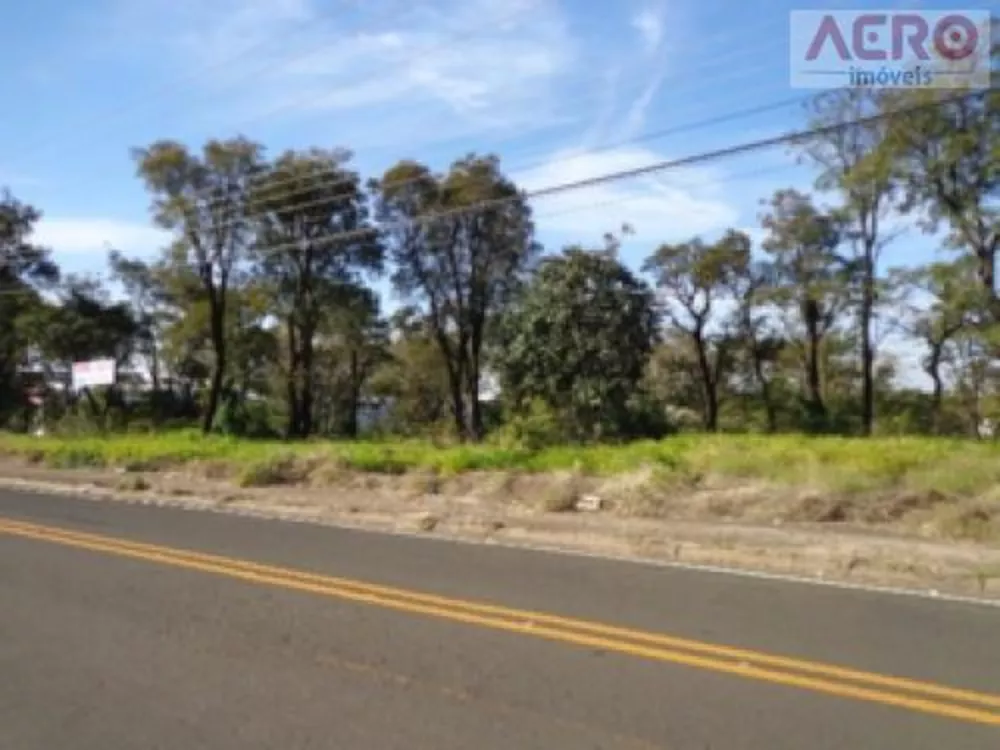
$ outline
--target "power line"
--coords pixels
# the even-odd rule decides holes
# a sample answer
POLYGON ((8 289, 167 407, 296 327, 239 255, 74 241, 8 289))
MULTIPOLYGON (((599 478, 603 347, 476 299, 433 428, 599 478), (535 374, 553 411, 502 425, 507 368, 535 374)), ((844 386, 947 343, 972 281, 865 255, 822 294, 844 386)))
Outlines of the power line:
MULTIPOLYGON (((553 158, 540 158, 510 167, 507 171, 511 173, 522 172, 610 151, 623 146, 652 142, 668 136, 694 131, 784 109, 793 105, 807 103, 809 96, 797 96, 693 121, 607 142, 597 146, 577 151, 569 151, 553 158)), ((354 179, 347 177, 337 177, 337 168, 331 167, 315 171, 304 177, 282 178, 267 186, 265 195, 272 190, 282 199, 320 189, 330 189, 341 185, 351 188, 354 179), (301 187, 281 190, 282 186, 297 182, 305 182, 301 187), (329 174, 330 180, 309 181, 322 174, 329 174)), ((400 187, 417 182, 421 178, 410 178, 385 183, 394 187, 400 187)), ((343 197, 350 197, 353 193, 349 190, 341 194, 327 197, 322 201, 328 201, 343 197)), ((217 199, 200 208, 210 209, 225 202, 217 199)))
MULTIPOLYGON (((759 56, 764 49, 752 48, 748 50, 737 50, 736 54, 716 56, 712 58, 711 65, 703 67, 686 68, 676 74, 689 79, 700 70, 713 68, 723 63, 729 63, 725 67, 732 67, 732 62, 741 58, 759 56)), ((495 25, 516 15, 516 6, 513 12, 502 15, 499 20, 495 19, 488 24, 479 24, 454 33, 447 38, 438 43, 419 48, 415 53, 424 54, 447 44, 451 38, 465 39, 475 32, 495 25)), ((265 119, 275 112, 295 106, 303 101, 306 101, 314 95, 311 93, 303 99, 297 99, 263 115, 243 121, 242 126, 265 119)), ((706 86, 733 77, 732 76, 709 78, 690 82, 702 88, 706 86)), ((761 65, 754 68, 739 67, 736 71, 741 77, 758 70, 763 70, 767 65, 761 65)), ((208 207, 223 201, 209 200, 211 190, 201 190, 200 197, 205 197, 208 207)), ((774 20, 760 25, 761 29, 775 26, 774 20)), ((410 63, 404 62, 398 66, 400 71, 405 71, 410 63)), ((337 168, 328 168, 327 172, 335 177, 337 172, 337 168)), ((646 140, 657 137, 654 133, 641 139, 646 140)), ((286 181, 278 180, 273 184, 274 188, 286 181)), ((619 145, 629 142, 630 139, 622 139, 619 145)), ((260 67, 261 71, 266 70, 270 65, 260 67)), ((195 199, 199 198, 199 191, 195 191, 195 199)), ((669 80, 672 76, 667 75, 663 80, 669 80)), ((315 185, 310 185, 307 189, 315 189, 315 185)), ((254 176, 250 176, 251 185, 254 180, 254 176)), ((601 146, 601 151, 609 147, 601 146)), ((289 182, 297 181, 292 178, 289 182)), ((239 55, 232 60, 238 59, 239 55)))
MULTIPOLYGON (((536 214, 534 218, 538 220, 614 205, 628 204, 637 198, 631 195, 608 200, 589 202, 568 207, 563 209, 536 214)), ((727 185, 746 179, 758 177, 765 174, 771 174, 791 168, 795 165, 783 164, 748 171, 726 176, 727 185)), ((44 293, 54 294, 61 290, 53 290, 39 289, 30 285, 26 285, 22 288, 16 289, 0 289, 0 297, 20 295, 31 296, 40 296, 44 293)), ((102 285, 117 281, 115 276, 105 273, 87 275, 86 279, 102 285)), ((672 184, 673 187, 692 187, 699 183, 682 180, 672 184)))
MULTIPOLYGON (((624 145, 653 141, 668 136, 701 129, 785 108, 794 104, 804 103, 806 98, 795 97, 778 101, 675 126, 668 127, 612 142, 590 149, 568 153, 552 159, 542 159, 512 168, 511 172, 527 171, 538 167, 567 162, 619 148, 624 145)), ((278 180, 275 185, 293 182, 304 182, 301 188, 280 193, 281 198, 322 189, 334 188, 340 185, 349 186, 349 190, 310 201, 289 204, 285 209, 305 209, 327 205, 341 198, 351 198, 357 174, 330 181, 322 180, 310 182, 316 175, 325 172, 321 170, 303 176, 278 180)), ((399 188, 420 182, 423 176, 387 181, 381 184, 382 188, 399 188)), ((246 217, 215 225, 218 229, 232 228, 247 222, 246 217)), ((210 210, 220 205, 221 201, 195 208, 210 210)))
MULTIPOLYGON (((606 173, 602 175, 544 187, 514 195, 486 200, 395 222, 407 227, 416 227, 444 219, 478 212, 520 201, 528 201, 559 195, 600 185, 649 175, 666 170, 686 167, 784 145, 840 131, 849 128, 863 126, 983 95, 984 92, 977 91, 929 103, 922 103, 847 121, 782 134, 671 160, 664 160, 640 167, 606 173)), ((312 247, 324 244, 360 240, 379 235, 387 229, 385 223, 375 226, 335 233, 315 240, 311 243, 312 247)), ((288 242, 257 249, 268 253, 302 248, 300 242, 288 242)))
MULTIPOLYGON (((917 104, 848 121, 786 133, 677 159, 659 161, 645 166, 610 172, 602 175, 540 188, 515 195, 487 200, 438 212, 432 212, 416 218, 397 222, 408 227, 420 226, 442 219, 481 211, 519 201, 543 198, 592 187, 612 182, 640 177, 671 169, 689 166, 788 144, 854 127, 872 124, 894 117, 908 114, 983 95, 977 91, 930 103, 917 104)), ((386 227, 382 225, 335 233, 314 241, 312 245, 359 240, 381 233, 386 227)), ((269 252, 299 248, 301 243, 291 242, 267 247, 269 252)))
MULTIPOLYGON (((750 110, 745 114, 735 114, 736 117, 749 115, 766 112, 772 109, 778 109, 783 106, 797 102, 795 98, 784 101, 786 103, 776 103, 773 105, 767 105, 758 112, 750 110)), ((729 77, 720 78, 693 80, 691 82, 691 86, 697 86, 702 89, 707 86, 729 77)), ((223 201, 211 200, 210 191, 206 190, 195 194, 195 201, 200 197, 205 199, 208 208, 223 201)), ((741 76, 754 72, 754 70, 762 70, 766 68, 766 63, 758 66, 749 68, 743 67, 735 71, 741 76)), ((654 139, 670 133, 670 130, 658 134, 654 132, 645 136, 635 139, 634 142, 642 142, 654 139)), ((736 59, 747 56, 756 56, 760 54, 759 50, 740 50, 738 54, 731 56, 736 59)), ((632 138, 627 138, 618 140, 614 145, 602 146, 594 150, 604 150, 633 142, 632 138)), ((293 178, 286 180, 279 180, 274 183, 268 188, 277 190, 281 185, 297 181, 293 178)), ((337 167, 331 167, 325 170, 320 170, 317 174, 327 173, 333 178, 337 178, 337 167)), ((691 78, 692 74, 697 73, 699 69, 686 68, 683 72, 685 78, 691 78)), ((713 58, 712 62, 713 66, 726 60, 726 55, 719 58, 713 58)), ((705 126, 701 123, 696 123, 686 126, 682 126, 682 129, 688 129, 705 126)), ((248 121, 244 121, 243 125, 258 121, 265 118, 259 117, 248 121)), ((301 193, 315 188, 315 185, 311 185, 302 189, 301 193)), ((334 184, 349 184, 342 177, 339 182, 334 181, 334 184)), ((422 52, 434 49, 436 45, 421 50, 422 52)), ((290 105, 283 105, 279 110, 290 106, 294 106, 294 102, 290 105)), ((706 125, 714 124, 711 120, 715 118, 710 118, 706 125)), ((254 181, 255 177, 251 175, 250 179, 251 185, 254 181)), ((674 93, 686 87, 682 87, 679 89, 673 89, 674 93)), ((727 121, 724 119, 719 121, 722 122, 727 121)), ((404 64, 401 68, 405 68, 404 64)), ((291 194, 295 194, 294 190, 291 194)))
MULTIPOLYGON (((628 195, 602 201, 585 203, 558 210, 533 214, 533 219, 542 220, 592 209, 627 204, 635 200, 638 196, 628 195)), ((733 175, 727 175, 725 183, 730 184, 745 179, 754 178, 787 170, 793 168, 794 164, 782 164, 743 172, 733 175)), ((695 183, 674 182, 670 187, 691 187, 695 183)))

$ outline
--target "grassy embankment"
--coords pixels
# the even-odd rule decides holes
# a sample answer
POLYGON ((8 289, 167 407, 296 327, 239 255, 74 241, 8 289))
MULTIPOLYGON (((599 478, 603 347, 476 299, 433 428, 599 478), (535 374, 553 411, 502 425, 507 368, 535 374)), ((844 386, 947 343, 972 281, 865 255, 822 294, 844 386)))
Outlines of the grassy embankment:
POLYGON ((425 442, 260 442, 202 437, 192 432, 151 435, 127 435, 102 438, 71 438, 0 435, 0 455, 15 456, 55 468, 114 467, 134 472, 153 472, 170 467, 209 468, 244 488, 297 483, 332 484, 350 473, 433 477, 435 486, 469 474, 514 479, 532 476, 536 492, 540 476, 560 477, 549 485, 542 503, 548 510, 569 509, 582 491, 596 491, 619 508, 634 515, 678 517, 725 516, 747 520, 898 522, 905 518, 931 520, 938 536, 987 540, 1000 539, 1000 444, 920 438, 881 438, 866 440, 793 436, 718 436, 688 435, 621 446, 561 447, 530 451, 488 445, 437 447, 425 442))

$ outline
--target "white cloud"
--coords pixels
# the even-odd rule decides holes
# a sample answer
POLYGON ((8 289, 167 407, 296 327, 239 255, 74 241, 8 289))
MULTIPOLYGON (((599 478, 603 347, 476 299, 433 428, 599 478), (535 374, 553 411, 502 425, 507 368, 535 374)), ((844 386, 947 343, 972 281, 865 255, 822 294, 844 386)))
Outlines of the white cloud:
MULTIPOLYGON (((667 170, 635 178, 605 183, 534 200, 536 221, 541 232, 551 232, 591 242, 608 231, 615 231, 624 223, 631 225, 640 241, 659 242, 687 240, 694 236, 720 231, 738 221, 739 211, 721 195, 725 175, 711 168, 687 168, 667 170)), ((647 166, 663 159, 661 155, 642 148, 623 148, 601 152, 560 153, 553 156, 546 164, 517 175, 516 180, 528 191, 560 184, 571 183, 611 173, 647 166)))
POLYGON ((631 22, 632 26, 639 34, 647 51, 653 52, 659 48, 663 40, 664 34, 664 19, 662 9, 653 7, 646 7, 634 15, 631 22))
POLYGON ((650 80, 639 95, 631 104, 625 118, 619 134, 619 138, 629 138, 640 132, 645 123, 647 111, 653 103, 665 76, 665 67, 661 64, 655 72, 650 80))
MULTIPOLYGON (((632 15, 628 22, 638 34, 641 44, 641 54, 620 55, 628 63, 624 67, 632 71, 628 76, 629 80, 646 79, 639 91, 633 95, 626 110, 614 117, 615 124, 613 130, 615 140, 631 138, 643 129, 648 111, 653 104, 667 74, 670 51, 666 43, 665 6, 661 3, 645 7, 632 15)), ((613 119, 604 113, 593 126, 592 133, 598 139, 613 119)), ((612 101, 616 100, 618 92, 613 91, 612 101)))
POLYGON ((137 27, 144 46, 132 35, 128 41, 136 55, 158 54, 174 66, 174 74, 192 78, 197 89, 210 95, 209 106, 232 127, 233 121, 300 117, 336 111, 342 139, 353 136, 342 131, 364 129, 346 117, 362 109, 385 108, 376 117, 398 121, 397 132, 412 141, 423 135, 407 125, 412 119, 425 120, 427 111, 436 112, 438 127, 466 131, 470 122, 479 128, 542 126, 548 117, 560 114, 555 101, 559 78, 573 71, 577 51, 557 0, 443 0, 435 4, 359 3, 336 13, 319 0, 148 0, 143 4, 120 0, 122 10, 114 26, 124 36, 137 27))
POLYGON ((104 218, 43 218, 38 223, 33 238, 38 243, 60 254, 103 254, 110 248, 118 249, 127 255, 150 255, 166 245, 170 240, 170 234, 146 223, 104 218))

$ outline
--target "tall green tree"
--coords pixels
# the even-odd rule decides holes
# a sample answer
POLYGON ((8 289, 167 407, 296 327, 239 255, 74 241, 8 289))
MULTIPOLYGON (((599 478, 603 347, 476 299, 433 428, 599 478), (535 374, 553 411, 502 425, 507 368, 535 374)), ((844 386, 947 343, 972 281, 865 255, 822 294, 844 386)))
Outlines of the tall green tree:
MULTIPOLYGON (((919 213, 921 225, 935 232, 943 221, 949 230, 950 244, 976 258, 979 281, 994 301, 998 299, 996 279, 996 256, 1000 246, 1000 111, 1000 91, 993 89, 975 92, 936 89, 890 92, 882 98, 882 107, 890 125, 883 149, 906 196, 901 206, 905 211, 919 213), (898 110, 909 108, 904 116, 892 116, 898 110)), ((993 301, 992 318, 1000 320, 1000 303, 993 301)))
POLYGON ((857 269, 856 281, 859 288, 856 300, 862 387, 862 434, 872 434, 875 418, 875 387, 874 372, 876 353, 873 328, 876 312, 878 268, 883 249, 893 237, 884 224, 891 207, 895 184, 890 160, 884 149, 890 124, 884 119, 872 119, 879 111, 879 99, 876 92, 866 89, 848 88, 823 93, 810 102, 811 128, 815 134, 803 139, 799 144, 803 153, 820 171, 816 183, 817 189, 839 193, 843 238, 850 246, 857 269))
POLYGON ((526 410, 538 399, 559 415, 569 432, 579 440, 627 436, 631 419, 630 406, 638 390, 657 335, 658 318, 652 289, 618 260, 613 248, 595 251, 572 246, 557 256, 544 259, 534 277, 505 319, 502 352, 498 366, 504 397, 518 410, 526 410))
MULTIPOLYGON (((71 385, 71 366, 74 361, 101 359, 113 359, 119 369, 128 365, 136 348, 139 328, 127 304, 112 302, 99 282, 89 278, 71 277, 65 281, 57 302, 45 304, 36 310, 27 325, 32 344, 40 354, 40 360, 50 380, 61 380, 64 392, 69 393, 71 385)), ((117 383, 107 387, 102 405, 89 388, 85 393, 91 406, 93 417, 104 420, 113 401, 117 399, 117 383)))
POLYGON ((405 306, 393 314, 389 322, 390 341, 387 358, 378 364, 371 376, 370 389, 373 395, 387 404, 390 424, 398 432, 409 435, 420 434, 436 427, 448 414, 450 395, 449 372, 428 320, 419 311, 405 306))
POLYGON ((535 242, 531 210, 518 187, 502 173, 498 158, 472 155, 455 162, 445 175, 436 175, 426 166, 413 162, 402 162, 388 170, 377 184, 377 217, 385 233, 394 268, 393 285, 405 301, 422 307, 447 368, 453 417, 458 434, 464 439, 478 440, 483 436, 484 426, 480 397, 484 350, 490 330, 538 255, 541 247, 535 242))
POLYGON ((781 371, 781 362, 787 342, 776 324, 771 306, 773 285, 777 279, 773 264, 762 260, 753 260, 733 277, 733 295, 735 299, 734 320, 731 330, 739 346, 737 350, 737 369, 750 374, 743 381, 752 381, 764 410, 766 432, 773 433, 778 429, 779 398, 774 384, 781 371))
POLYGON ((661 245, 645 262, 644 270, 653 274, 662 299, 664 312, 671 325, 684 335, 692 347, 700 384, 704 429, 714 432, 718 430, 720 384, 725 374, 734 341, 724 326, 725 319, 720 313, 720 306, 734 301, 732 293, 737 279, 746 274, 750 259, 751 240, 745 233, 730 231, 716 243, 706 244, 697 238, 685 243, 661 245))
POLYGON ((368 197, 357 173, 348 168, 349 152, 314 150, 305 152, 287 152, 266 167, 251 192, 251 211, 257 231, 253 251, 256 278, 273 292, 273 312, 282 320, 286 350, 286 389, 288 405, 287 437, 305 437, 313 432, 316 375, 316 338, 324 315, 334 308, 351 306, 365 274, 381 272, 384 254, 379 236, 369 221, 368 197))
POLYGON ((35 338, 47 359, 62 365, 68 372, 70 362, 106 358, 115 360, 119 366, 127 364, 135 349, 138 327, 127 304, 110 300, 106 291, 97 281, 89 278, 71 276, 65 281, 57 302, 48 304, 36 323, 35 338))
POLYGON ((162 366, 160 352, 164 314, 165 293, 154 268, 150 263, 137 259, 125 257, 119 250, 112 250, 109 254, 108 263, 113 278, 121 284, 127 296, 137 328, 137 352, 147 359, 154 396, 160 391, 160 375, 162 366))
POLYGON ((810 197, 795 190, 779 190, 772 198, 762 217, 762 225, 769 234, 762 244, 772 262, 773 284, 770 296, 773 302, 790 315, 788 321, 802 344, 806 409, 813 429, 827 429, 828 411, 824 396, 822 370, 825 343, 847 301, 846 291, 849 287, 852 270, 836 252, 841 240, 839 221, 834 217, 820 212, 814 205, 810 197))
POLYGON ((248 205, 252 183, 261 170, 262 146, 240 137, 224 141, 212 140, 206 143, 199 154, 193 153, 181 142, 166 140, 133 151, 138 173, 152 196, 152 212, 156 224, 174 233, 174 244, 166 256, 168 263, 179 273, 197 278, 207 309, 208 334, 213 356, 209 393, 202 420, 202 430, 207 433, 212 429, 222 394, 227 366, 226 322, 230 291, 239 265, 253 239, 254 227, 248 219, 248 205))
POLYGON ((39 287, 51 286, 58 280, 59 272, 48 251, 32 242, 32 234, 41 215, 37 209, 19 201, 6 190, 0 193, 0 321, 4 321, 0 328, 0 424, 23 403, 23 394, 18 383, 18 370, 26 355, 28 343, 23 330, 23 319, 42 305, 39 287))
POLYGON ((945 390, 945 367, 954 357, 958 337, 963 334, 972 334, 990 300, 990 296, 977 279, 978 265, 975 258, 968 256, 952 262, 936 262, 914 268, 896 269, 892 274, 902 293, 898 303, 898 323, 903 330, 926 347, 921 367, 933 383, 930 406, 932 431, 939 434, 942 430, 942 412, 945 390))
POLYGON ((355 288, 324 316, 320 331, 321 343, 319 354, 322 383, 329 418, 325 421, 327 428, 352 438, 357 437, 360 427, 360 410, 365 399, 367 386, 378 367, 389 360, 389 323, 381 316, 378 296, 371 290, 360 286, 355 288))

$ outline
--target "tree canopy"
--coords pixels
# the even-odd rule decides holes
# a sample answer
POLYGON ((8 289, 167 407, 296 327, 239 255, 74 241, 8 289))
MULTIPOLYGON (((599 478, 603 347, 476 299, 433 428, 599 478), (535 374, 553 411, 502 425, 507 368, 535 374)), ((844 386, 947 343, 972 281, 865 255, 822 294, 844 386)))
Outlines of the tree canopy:
POLYGON ((561 440, 620 440, 661 435, 671 430, 828 432, 855 435, 895 432, 976 435, 983 418, 1000 418, 1000 310, 994 264, 1000 244, 1000 96, 997 92, 885 91, 826 91, 810 100, 802 118, 807 127, 787 145, 814 177, 812 189, 786 188, 761 197, 757 226, 722 227, 702 236, 607 235, 604 247, 581 235, 543 248, 532 198, 493 154, 469 153, 439 169, 417 159, 402 159, 375 176, 363 173, 351 148, 297 148, 270 155, 263 144, 242 136, 212 139, 197 147, 167 137, 131 151, 138 183, 147 191, 151 221, 169 236, 157 255, 138 258, 128 246, 110 251, 106 279, 66 274, 36 240, 41 208, 3 191, 0 200, 0 427, 66 429, 187 425, 231 434, 296 438, 384 433, 475 441, 505 434, 504 427, 542 424, 561 440), (74 393, 69 375, 72 362, 96 357, 116 360, 119 377, 108 389, 74 393), (911 257, 909 241, 919 231, 940 239, 942 256, 893 268, 887 259, 911 257))

